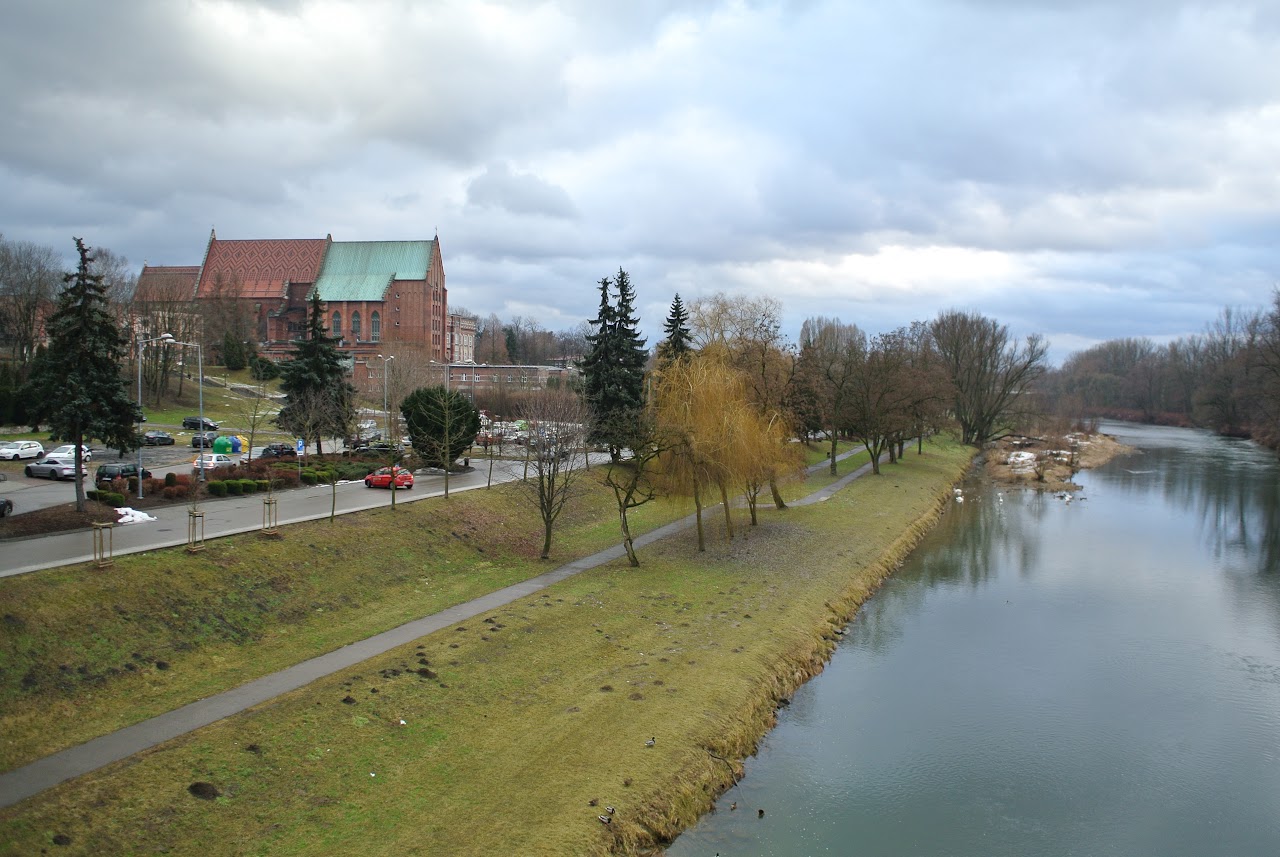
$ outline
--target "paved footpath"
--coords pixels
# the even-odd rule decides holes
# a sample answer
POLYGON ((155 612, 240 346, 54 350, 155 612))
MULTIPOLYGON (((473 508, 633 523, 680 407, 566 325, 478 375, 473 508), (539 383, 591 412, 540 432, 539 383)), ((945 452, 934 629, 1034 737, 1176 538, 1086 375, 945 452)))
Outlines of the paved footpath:
MULTIPOLYGON (((619 544, 546 573, 408 623, 234 688, 62 751, 0 775, 0 807, 9 806, 53 786, 232 715, 456 623, 496 609, 577 574, 626 555, 619 544)), ((802 505, 823 501, 872 469, 868 463, 824 488, 791 504, 802 505)), ((635 538, 635 547, 642 547, 692 526, 696 519, 691 515, 635 538)), ((808 469, 811 474, 829 466, 827 460, 808 469)))

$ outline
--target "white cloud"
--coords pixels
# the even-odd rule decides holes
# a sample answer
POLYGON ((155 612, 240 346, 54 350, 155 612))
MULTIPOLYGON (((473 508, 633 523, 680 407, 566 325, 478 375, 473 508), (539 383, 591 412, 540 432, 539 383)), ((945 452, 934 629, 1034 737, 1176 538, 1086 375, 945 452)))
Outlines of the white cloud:
POLYGON ((952 306, 972 307, 1068 344, 1121 335, 1163 336, 1197 330, 1225 303, 1265 303, 1280 265, 1275 243, 1280 207, 1280 8, 1268 2, 912 0, 896 3, 641 0, 635 3, 365 0, 193 0, 187 3, 66 1, 9 8, 0 44, 0 233, 67 247, 74 233, 142 262, 198 262, 211 225, 228 237, 415 238, 441 232, 452 299, 479 313, 538 315, 546 326, 567 326, 595 312, 594 281, 622 266, 632 272, 652 338, 676 289, 688 299, 720 289, 743 289, 782 297, 793 335, 808 314, 845 314, 871 331, 893 327, 952 306))

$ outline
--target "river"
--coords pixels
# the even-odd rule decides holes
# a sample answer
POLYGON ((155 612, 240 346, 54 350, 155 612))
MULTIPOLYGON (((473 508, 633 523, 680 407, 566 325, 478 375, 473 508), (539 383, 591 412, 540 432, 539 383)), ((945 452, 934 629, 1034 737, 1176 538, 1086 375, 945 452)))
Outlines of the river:
POLYGON ((897 575, 861 610, 824 673, 800 689, 747 767, 747 776, 666 852, 672 857, 770 855, 955 855, 959 857, 1082 855, 1214 857, 1280 855, 1280 471, 1275 456, 1249 443, 1186 430, 1109 423, 1103 429, 1140 450, 1076 478, 1083 487, 1071 503, 1052 495, 996 489, 975 478, 897 575))

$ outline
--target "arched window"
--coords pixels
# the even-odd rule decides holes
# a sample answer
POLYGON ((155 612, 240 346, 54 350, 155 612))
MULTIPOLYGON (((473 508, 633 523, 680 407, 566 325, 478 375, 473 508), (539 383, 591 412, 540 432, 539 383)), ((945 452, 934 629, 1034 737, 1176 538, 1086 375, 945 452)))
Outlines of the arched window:
POLYGON ((359 312, 357 311, 352 313, 351 324, 351 332, 353 340, 359 341, 361 333, 361 320, 359 312))
POLYGON ((342 337, 341 316, 339 312, 335 311, 332 315, 331 324, 331 335, 337 337, 342 337))
POLYGON ((380 313, 377 311, 373 311, 371 317, 371 328, 370 332, 372 342, 380 342, 380 313))

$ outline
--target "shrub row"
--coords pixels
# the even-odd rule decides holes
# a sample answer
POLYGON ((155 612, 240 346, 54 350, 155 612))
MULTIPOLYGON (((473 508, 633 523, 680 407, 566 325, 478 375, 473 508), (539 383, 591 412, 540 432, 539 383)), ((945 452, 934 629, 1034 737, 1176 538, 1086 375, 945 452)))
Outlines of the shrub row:
POLYGON ((240 479, 225 479, 208 483, 207 487, 210 494, 215 497, 236 496, 269 490, 271 483, 267 480, 258 480, 246 478, 240 479))

